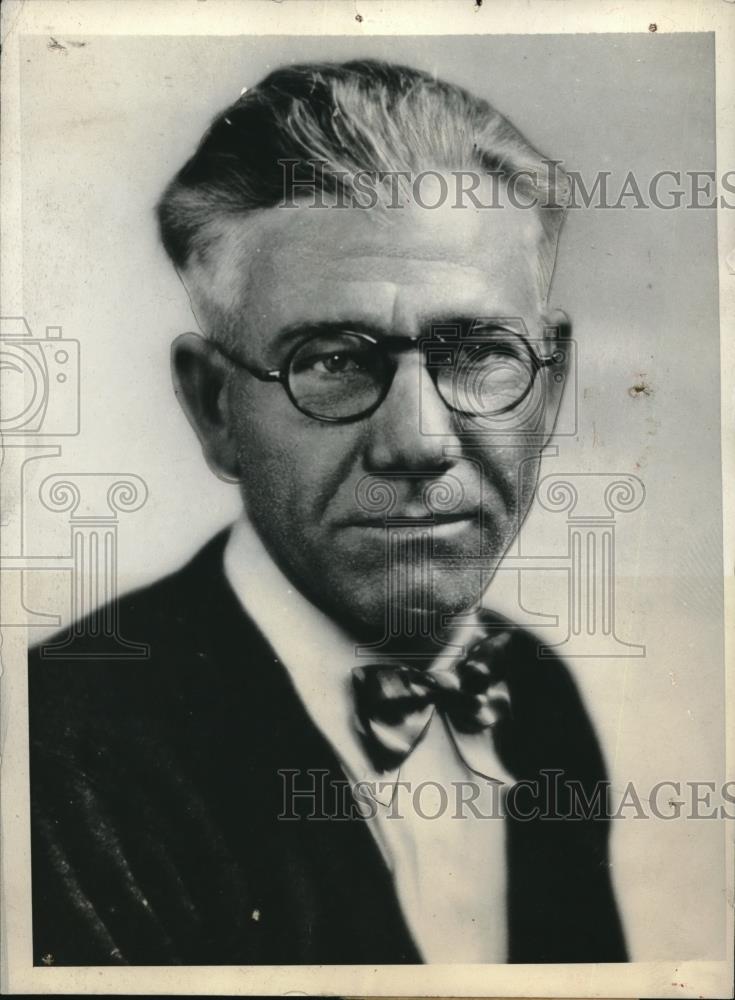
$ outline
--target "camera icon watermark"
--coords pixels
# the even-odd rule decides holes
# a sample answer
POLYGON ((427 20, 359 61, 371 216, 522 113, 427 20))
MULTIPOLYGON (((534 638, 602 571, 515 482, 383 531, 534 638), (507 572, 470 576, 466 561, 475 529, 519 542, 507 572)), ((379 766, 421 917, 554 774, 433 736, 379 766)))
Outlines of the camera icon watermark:
MULTIPOLYGON (((453 412, 458 433, 464 436, 499 436, 534 440, 547 438, 552 427, 555 435, 569 436, 577 433, 576 344, 570 337, 568 324, 561 322, 544 324, 541 337, 531 338, 524 318, 518 317, 476 318, 471 324, 433 323, 428 336, 419 342, 424 364, 441 396, 453 412), (562 389, 572 398, 557 414, 562 389)), ((423 385, 420 406, 420 429, 423 434, 439 433, 432 430, 423 385)))
POLYGON ((77 340, 63 338, 61 327, 46 327, 45 337, 34 337, 24 317, 0 317, 0 376, 2 380, 3 405, 0 414, 0 433, 5 436, 31 435, 56 437, 78 435, 80 427, 79 375, 80 377, 79 344, 77 340))

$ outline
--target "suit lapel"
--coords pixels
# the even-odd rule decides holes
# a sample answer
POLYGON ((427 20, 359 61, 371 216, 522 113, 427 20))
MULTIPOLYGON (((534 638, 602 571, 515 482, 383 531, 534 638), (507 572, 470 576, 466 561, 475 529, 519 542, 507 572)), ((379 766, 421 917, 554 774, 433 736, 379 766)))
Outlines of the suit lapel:
POLYGON ((198 648, 207 650, 207 669, 217 675, 209 677, 222 694, 219 708, 228 720, 221 737, 223 763, 232 776, 233 799, 227 814, 233 837, 244 843, 243 867, 258 870, 256 895, 264 961, 293 962, 295 953, 303 963, 390 963, 422 961, 401 913, 390 873, 366 823, 357 813, 350 815, 351 794, 337 757, 309 717, 292 684, 288 672, 238 602, 222 572, 223 539, 202 566, 193 567, 197 593, 207 595, 196 617, 202 623, 198 648))

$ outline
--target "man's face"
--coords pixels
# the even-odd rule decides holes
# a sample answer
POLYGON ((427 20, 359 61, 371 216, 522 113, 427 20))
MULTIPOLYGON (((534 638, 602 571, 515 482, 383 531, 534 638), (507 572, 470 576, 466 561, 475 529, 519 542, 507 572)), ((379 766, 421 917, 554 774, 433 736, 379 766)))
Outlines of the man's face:
MULTIPOLYGON (((371 416, 346 424, 323 423, 298 411, 279 384, 262 382, 233 365, 228 388, 231 431, 236 440, 244 501, 250 518, 282 570, 313 601, 359 634, 383 633, 387 606, 411 616, 464 610, 477 601, 492 576, 492 566, 510 545, 530 504, 538 472, 539 444, 524 439, 522 423, 503 422, 511 437, 466 433, 467 421, 444 403, 430 378, 419 347, 396 354, 397 370, 388 396, 371 416), (422 520, 422 526, 391 527, 393 571, 387 569, 386 507, 370 502, 379 496, 368 486, 388 481, 394 498, 389 517, 422 520), (431 521, 429 550, 409 543, 409 537, 426 530, 427 516, 431 521), (460 499, 451 514, 442 513, 442 496, 460 499), (483 557, 485 567, 470 564, 483 557)), ((212 284, 243 292, 244 306, 235 314, 233 353, 255 368, 281 369, 291 346, 317 324, 331 323, 376 334, 409 337, 429 335, 432 322, 520 316, 533 339, 540 335, 539 295, 535 274, 539 224, 534 213, 507 208, 486 212, 457 208, 385 210, 379 219, 360 209, 320 209, 305 207, 262 211, 249 241, 248 264, 236 265, 237 229, 223 239, 212 284)), ((558 397, 546 370, 536 377, 558 397)))

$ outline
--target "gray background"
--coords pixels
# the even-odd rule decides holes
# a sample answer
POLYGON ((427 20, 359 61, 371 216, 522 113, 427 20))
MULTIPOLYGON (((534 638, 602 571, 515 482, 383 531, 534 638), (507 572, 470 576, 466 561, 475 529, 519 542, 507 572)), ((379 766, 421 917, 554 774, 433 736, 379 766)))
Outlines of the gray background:
MULTIPOLYGON (((709 35, 603 35, 385 38, 61 38, 66 49, 51 48, 47 37, 25 37, 21 49, 24 314, 36 334, 53 324, 81 342, 81 435, 64 440, 62 457, 37 463, 39 476, 30 475, 24 514, 31 553, 66 552, 69 522, 33 503, 34 488, 50 472, 131 472, 144 478, 151 494, 144 509, 121 520, 120 589, 140 585, 177 566, 238 510, 236 491, 210 476, 169 386, 168 351, 173 336, 194 326, 185 295, 157 243, 152 208, 164 185, 191 152, 212 116, 271 69, 285 62, 371 56, 417 65, 486 96, 541 149, 591 180, 597 170, 611 170, 618 183, 633 169, 644 185, 657 170, 715 170, 713 37, 709 35)), ((558 440, 559 456, 547 459, 543 472, 628 472, 644 481, 647 499, 638 512, 618 517, 617 632, 623 640, 647 645, 644 659, 579 660, 571 663, 600 729, 614 783, 636 782, 642 799, 657 780, 722 780, 724 763, 719 366, 715 214, 713 210, 637 211, 572 210, 563 234, 551 301, 571 314, 578 347, 578 434, 558 440), (628 393, 644 372, 651 395, 628 393)), ((724 840, 715 820, 660 822, 629 820, 615 824, 613 865, 634 958, 721 958, 724 950, 724 840)), ((565 519, 536 509, 523 530, 525 553, 561 553, 566 547, 565 519)), ((562 614, 567 584, 558 574, 539 574, 524 583, 523 602, 538 611, 562 614)), ((28 605, 69 618, 66 590, 61 577, 56 587, 29 585, 28 605)), ((487 598, 499 610, 513 606, 513 579, 500 574, 487 598)))

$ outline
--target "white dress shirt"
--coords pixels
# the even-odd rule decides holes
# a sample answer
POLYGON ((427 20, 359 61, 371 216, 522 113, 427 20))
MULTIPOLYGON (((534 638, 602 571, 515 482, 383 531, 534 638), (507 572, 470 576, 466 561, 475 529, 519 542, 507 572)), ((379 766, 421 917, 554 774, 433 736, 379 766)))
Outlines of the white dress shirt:
MULTIPOLYGON (((450 732, 442 715, 434 713, 425 735, 396 772, 380 773, 372 767, 355 728, 351 675, 352 667, 380 661, 379 656, 364 657, 353 639, 295 589, 274 562, 250 522, 243 516, 233 527, 224 555, 225 574, 237 597, 285 666, 310 717, 334 750, 353 789, 358 782, 379 783, 367 821, 392 874, 399 904, 423 959, 430 963, 490 963, 507 961, 507 925, 505 835, 500 790, 512 781, 499 761, 487 731, 473 737, 450 732)), ((457 642, 467 645, 477 633, 463 627, 457 642)))

